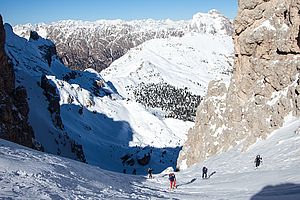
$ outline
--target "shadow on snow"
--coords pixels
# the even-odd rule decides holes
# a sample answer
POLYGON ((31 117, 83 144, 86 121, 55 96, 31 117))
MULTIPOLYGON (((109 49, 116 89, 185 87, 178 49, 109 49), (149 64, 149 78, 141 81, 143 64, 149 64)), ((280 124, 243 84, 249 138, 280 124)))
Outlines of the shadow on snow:
POLYGON ((188 182, 180 184, 177 185, 177 187, 183 186, 184 185, 188 185, 196 181, 197 179, 198 178, 194 178, 192 179, 188 182))
POLYGON ((291 200, 300 199, 300 184, 286 183, 285 184, 275 185, 270 185, 265 187, 260 191, 258 193, 251 197, 251 200, 291 200))
MULTIPOLYGON (((117 121, 102 113, 86 108, 85 106, 69 103, 60 106, 60 114, 62 121, 64 130, 77 144, 82 145, 84 155, 87 163, 101 167, 102 169, 129 174, 146 175, 148 166, 152 168, 154 173, 159 173, 168 167, 176 168, 177 158, 182 147, 177 147, 173 148, 169 147, 161 148, 157 148, 150 146, 141 147, 139 146, 129 146, 129 144, 133 139, 133 129, 127 121, 117 121)), ((93 82, 98 78, 94 73, 84 72, 89 83, 84 83, 85 86, 80 86, 85 89, 89 90, 90 94, 100 97, 95 94, 95 88, 91 87, 93 82)), ((113 92, 117 92, 111 82, 107 83, 113 92)), ((80 83, 80 81, 75 78, 69 81, 75 83, 80 83)), ((53 85, 57 87, 52 81, 48 79, 53 85)), ((107 92, 98 92, 108 95, 107 92)), ((84 77, 78 77, 82 79, 84 77)))

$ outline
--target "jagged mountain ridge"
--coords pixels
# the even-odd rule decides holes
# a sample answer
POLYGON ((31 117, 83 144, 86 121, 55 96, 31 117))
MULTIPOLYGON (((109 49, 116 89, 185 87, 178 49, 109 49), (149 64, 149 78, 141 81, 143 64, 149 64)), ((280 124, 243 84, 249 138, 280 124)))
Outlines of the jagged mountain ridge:
POLYGON ((231 35, 233 31, 231 21, 216 11, 217 10, 213 10, 208 13, 198 13, 194 15, 192 20, 173 21, 168 19, 166 20, 151 20, 153 19, 128 21, 118 20, 100 20, 93 22, 68 20, 56 22, 49 24, 34 24, 18 25, 14 27, 14 31, 20 36, 28 38, 31 30, 35 31, 45 38, 51 39, 56 45, 58 53, 65 65, 69 66, 73 69, 83 70, 88 68, 92 68, 99 72, 107 67, 115 60, 119 58, 123 55, 130 49, 139 45, 148 40, 156 38, 179 37, 192 32, 199 33, 220 34, 231 35))

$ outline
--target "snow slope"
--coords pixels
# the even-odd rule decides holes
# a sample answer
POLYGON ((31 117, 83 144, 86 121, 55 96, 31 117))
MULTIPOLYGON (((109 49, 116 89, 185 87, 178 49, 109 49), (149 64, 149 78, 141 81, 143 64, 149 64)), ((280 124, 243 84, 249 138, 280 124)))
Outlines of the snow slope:
POLYGON ((71 70, 63 65, 55 52, 53 42, 39 37, 27 40, 14 34, 10 26, 5 23, 6 37, 6 51, 14 66, 17 85, 22 85, 27 89, 29 109, 29 122, 34 130, 36 142, 42 145, 45 151, 51 153, 75 159, 84 160, 89 163, 114 171, 131 173, 135 168, 138 174, 145 174, 148 166, 155 165, 157 171, 161 171, 170 165, 175 166, 177 157, 182 145, 186 138, 187 131, 194 123, 170 118, 161 118, 152 114, 140 104, 133 101, 127 101, 116 92, 112 83, 103 79, 101 75, 92 69, 81 71, 71 70), (148 165, 139 165, 137 160, 148 154, 152 155, 148 165), (125 155, 129 155, 129 159, 121 160, 125 155))
POLYGON ((222 199, 283 200, 294 200, 300 198, 300 159, 299 155, 300 137, 299 131, 300 119, 287 118, 284 127, 274 132, 265 140, 258 141, 244 152, 237 146, 226 152, 212 157, 207 160, 181 172, 176 172, 178 188, 172 192, 168 190, 168 181, 165 173, 154 174, 154 178, 150 180, 143 176, 136 176, 106 171, 102 169, 72 160, 31 150, 0 139, 0 199, 7 199, 222 199), (201 180, 201 170, 203 165, 207 166, 209 170, 208 174, 215 170, 217 172, 206 180, 201 180), (253 160, 258 153, 263 157, 263 165, 255 170, 253 160))
POLYGON ((140 82, 149 83, 158 83, 163 82, 174 86, 178 88, 183 88, 187 87, 191 93, 203 96, 207 93, 208 82, 214 79, 223 79, 224 83, 229 83, 233 60, 233 48, 232 37, 225 35, 217 35, 193 33, 194 34, 188 34, 180 38, 173 37, 164 39, 154 39, 146 42, 132 49, 122 57, 111 64, 109 68, 105 69, 101 73, 104 78, 111 81, 122 96, 129 98, 133 98, 132 91, 126 88, 136 87, 140 82))
POLYGON ((187 34, 180 38, 174 37, 162 39, 155 39, 147 41, 140 45, 132 49, 126 54, 114 62, 107 68, 101 71, 101 75, 112 83, 121 96, 127 99, 134 100, 142 104, 151 112, 164 117, 170 117, 187 121, 194 121, 197 108, 202 98, 206 95, 208 84, 211 80, 222 80, 223 83, 229 84, 232 70, 233 54, 232 38, 227 35, 216 35, 200 33, 195 33, 191 34, 187 34))

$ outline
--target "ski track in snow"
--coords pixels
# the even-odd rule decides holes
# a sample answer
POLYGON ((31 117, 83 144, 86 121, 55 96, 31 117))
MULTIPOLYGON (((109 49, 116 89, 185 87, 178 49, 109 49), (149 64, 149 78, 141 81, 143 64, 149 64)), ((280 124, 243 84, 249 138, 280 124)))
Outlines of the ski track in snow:
POLYGON ((299 151, 300 141, 300 135, 294 132, 300 127, 300 119, 293 119, 282 128, 276 131, 265 140, 260 140, 246 151, 242 153, 241 146, 237 146, 224 153, 212 157, 183 171, 176 173, 178 189, 170 191, 167 173, 155 174, 153 179, 148 179, 144 176, 127 175, 104 170, 97 167, 60 157, 35 151, 0 139, 0 199, 249 199, 256 200, 261 199, 266 200, 289 199, 300 199, 300 155, 299 151), (201 170, 203 165, 208 166, 209 173, 216 171, 209 179, 201 180, 201 170), (254 166, 254 158, 259 153, 263 159, 263 164, 256 170, 254 166))

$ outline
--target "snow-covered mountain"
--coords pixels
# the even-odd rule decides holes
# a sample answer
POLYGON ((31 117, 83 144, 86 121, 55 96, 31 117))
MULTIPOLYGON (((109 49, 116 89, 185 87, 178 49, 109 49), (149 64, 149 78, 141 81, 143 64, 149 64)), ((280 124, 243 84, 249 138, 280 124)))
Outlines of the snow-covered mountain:
POLYGON ((209 81, 217 79, 229 83, 232 68, 233 58, 233 49, 231 36, 223 35, 200 34, 194 33, 192 34, 187 34, 180 38, 176 38, 154 39, 146 42, 132 49, 122 57, 111 64, 109 68, 105 69, 101 73, 106 80, 110 80, 120 95, 125 98, 130 99, 134 99, 144 105, 150 110, 153 108, 152 112, 161 115, 184 120, 194 121, 196 109, 202 98, 206 93, 209 81))
POLYGON ((94 166, 88 165, 64 158, 31 150, 0 139, 0 180, 1 186, 0 199, 209 199, 262 200, 295 200, 300 198, 300 164, 299 153, 300 137, 299 133, 300 121, 294 118, 287 118, 283 128, 275 131, 265 140, 259 140, 244 153, 238 145, 227 152, 212 157, 186 170, 176 173, 178 188, 170 192, 166 171, 159 174, 155 173, 153 179, 148 179, 144 176, 135 176, 107 171, 94 166), (201 172, 203 164, 209 168, 208 174, 217 171, 207 180, 201 180, 201 172), (253 161, 257 154, 261 154, 264 163, 256 170, 253 161))
MULTIPOLYGON (((287 51, 281 40, 273 40, 270 34, 264 34, 266 41, 261 41, 255 33, 273 33, 265 20, 261 26, 257 21, 248 27, 244 26, 256 17, 241 16, 238 28, 253 29, 248 39, 244 33, 234 40, 247 43, 236 47, 235 60, 237 64, 233 78, 239 82, 228 83, 232 62, 231 38, 223 34, 218 35, 211 29, 205 28, 210 31, 187 33, 178 38, 153 39, 132 49, 100 74, 91 68, 81 71, 72 70, 63 65, 52 42, 42 38, 35 32, 30 32, 29 41, 14 34, 10 25, 5 25, 5 34, 0 30, 1 39, 5 37, 5 51, 9 60, 6 64, 14 67, 16 88, 25 88, 29 109, 28 119, 34 134, 34 147, 47 152, 83 161, 100 167, 93 166, 56 156, 34 151, 0 140, 0 198, 11 199, 162 199, 300 199, 299 151, 300 135, 299 106, 299 84, 297 39, 289 44, 295 51, 287 51), (168 191, 168 181, 164 169, 170 166, 175 169, 179 152, 186 137, 187 130, 194 125, 193 120, 194 107, 206 92, 208 81, 221 78, 223 82, 215 81, 211 82, 207 100, 198 109, 198 118, 184 149, 188 158, 181 159, 180 166, 181 172, 176 172, 178 188, 172 192, 168 191), (114 172, 145 174, 145 169, 150 166, 154 168, 155 178, 150 180, 142 176, 127 175, 114 172), (202 165, 208 166, 209 174, 216 171, 208 180, 200 180, 202 165), (258 153, 263 156, 263 165, 255 170, 253 160, 258 153), (262 130, 265 124, 276 130, 270 135, 262 130), (275 112, 278 119, 266 114, 275 112), (249 47, 255 47, 254 55, 248 53, 253 50, 249 47), (283 72, 281 66, 291 70, 283 72), (259 25, 257 29, 251 26, 259 25)), ((247 1, 240 1, 242 6, 260 11, 262 6, 267 9, 271 2, 255 6, 247 1)), ((271 22, 277 26, 280 21, 273 17, 274 12, 265 12, 272 17, 271 22)), ((22 107, 15 107, 13 103, 8 109, 18 114, 22 107)), ((293 34, 298 34, 299 27, 289 23, 293 34)), ((288 24, 287 16, 295 16, 282 10, 282 16, 288 24)), ((189 26, 201 30, 201 23, 191 23, 189 26)), ((27 115, 15 117, 27 121, 27 115)), ((5 94, 13 93, 14 97, 18 97, 14 90, 5 94)), ((1 43, 1 61, 4 56, 1 43)), ((1 93, 4 80, 1 76, 1 93)), ((195 19, 204 18, 200 13, 195 19)), ((208 16, 219 16, 215 12, 208 16)), ((296 11, 290 5, 291 13, 296 11)), ((291 18, 293 22, 300 22, 291 18)))
POLYGON ((189 20, 173 21, 169 19, 165 20, 151 20, 153 19, 128 21, 118 20, 99 20, 94 22, 84 21, 65 20, 48 24, 34 24, 18 25, 14 27, 14 31, 20 36, 28 38, 31 30, 35 31, 44 38, 50 39, 55 42, 59 55, 65 64, 73 69, 78 69, 83 70, 88 68, 92 68, 99 72, 110 65, 113 61, 119 58, 123 55, 130 49, 139 45, 148 40, 156 38, 181 37, 186 34, 191 32, 200 33, 231 35, 233 29, 231 21, 216 11, 217 10, 213 10, 208 13, 197 13, 189 20))
MULTIPOLYGON (((47 152, 79 160, 113 171, 128 173, 146 174, 146 167, 152 166, 156 172, 160 172, 169 166, 176 167, 177 158, 182 145, 186 138, 186 133, 193 125, 194 111, 206 89, 209 80, 222 78, 226 81, 230 75, 232 59, 232 39, 219 29, 220 33, 203 32, 186 34, 181 38, 155 39, 135 48, 115 63, 104 73, 105 79, 97 72, 92 69, 81 71, 72 70, 63 65, 52 42, 39 36, 36 32, 30 32, 29 41, 14 34, 11 25, 5 24, 6 37, 5 50, 14 67, 17 86, 24 86, 27 92, 29 108, 29 123, 32 127, 35 135, 34 146, 39 149, 47 152), (151 100, 151 105, 147 105, 143 92, 151 92, 152 88, 158 94, 163 94, 168 96, 158 96, 151 100), (188 116, 185 108, 189 108, 188 116), (122 75, 125 70, 129 72, 122 75), (170 107, 165 107, 165 103, 170 107)), ((211 13, 206 16, 218 16, 218 13, 211 13)))
POLYGON ((55 47, 51 41, 44 39, 32 31, 29 41, 14 34, 10 26, 5 23, 6 39, 6 51, 14 66, 17 84, 25 87, 28 95, 29 113, 29 123, 34 131, 36 141, 41 150, 87 162, 109 170, 130 173, 136 168, 138 174, 145 174, 145 168, 150 165, 156 165, 155 170, 160 171, 168 165, 175 166, 179 151, 185 138, 185 134, 192 123, 170 118, 159 118, 150 113, 140 104, 133 101, 125 101, 115 90, 112 84, 106 81, 95 71, 91 69, 83 71, 73 71, 63 65, 56 54, 55 47))

